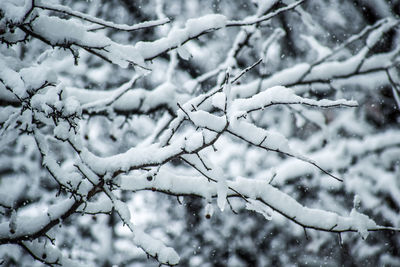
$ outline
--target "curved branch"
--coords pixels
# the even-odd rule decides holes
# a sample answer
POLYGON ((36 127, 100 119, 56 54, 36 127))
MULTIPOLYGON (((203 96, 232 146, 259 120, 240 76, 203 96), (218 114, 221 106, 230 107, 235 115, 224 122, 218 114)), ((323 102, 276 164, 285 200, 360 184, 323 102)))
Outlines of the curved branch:
POLYGON ((160 26, 172 22, 167 18, 163 18, 158 20, 142 22, 138 24, 134 25, 118 24, 100 19, 71 9, 69 7, 58 5, 53 5, 48 3, 44 4, 43 3, 37 4, 34 7, 42 9, 62 13, 74 17, 96 24, 102 26, 101 28, 95 28, 90 30, 98 30, 104 28, 109 28, 121 31, 129 31, 127 32, 133 31, 140 30, 152 27, 160 26))
MULTIPOLYGON (((332 212, 304 207, 293 198, 270 185, 267 181, 241 178, 234 181, 227 181, 229 190, 227 197, 239 197, 243 199, 253 199, 258 200, 293 222, 305 228, 334 233, 348 232, 377 231, 387 230, 400 232, 400 228, 380 226, 364 215, 352 212, 350 216, 342 216, 332 212), (359 224, 361 219, 365 224, 365 229, 359 224)), ((120 188, 123 190, 135 191, 148 190, 155 191, 175 196, 183 196, 187 195, 200 197, 206 199, 210 197, 217 198, 218 191, 216 181, 204 179, 207 177, 179 176, 161 169, 155 180, 149 181, 144 177, 130 176, 125 176, 121 177, 120 188)))
POLYGON ((289 5, 281 8, 264 16, 257 18, 253 18, 247 19, 243 21, 229 21, 226 26, 229 27, 248 26, 261 23, 262 22, 269 20, 274 17, 286 11, 293 9, 298 6, 302 4, 306 0, 300 0, 289 5))

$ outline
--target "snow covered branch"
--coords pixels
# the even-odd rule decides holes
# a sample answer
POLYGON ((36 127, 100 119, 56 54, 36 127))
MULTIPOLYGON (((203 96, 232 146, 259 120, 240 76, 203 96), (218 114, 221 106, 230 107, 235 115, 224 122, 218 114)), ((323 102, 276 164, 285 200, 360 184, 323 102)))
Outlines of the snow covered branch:
MULTIPOLYGON (((400 229, 389 227, 380 226, 366 216, 358 213, 354 210, 347 216, 341 216, 331 212, 307 208, 300 204, 294 199, 269 184, 264 180, 253 180, 239 177, 232 181, 227 181, 228 190, 227 197, 237 197, 242 198, 246 201, 253 200, 258 200, 280 214, 297 224, 305 228, 336 233, 347 232, 359 232, 365 239, 369 231, 389 230, 400 231, 400 229)), ((155 180, 148 181, 145 176, 122 176, 120 182, 120 186, 122 190, 136 191, 145 190, 157 191, 176 196, 182 196, 186 195, 197 196, 203 198, 218 197, 218 184, 214 181, 208 181, 202 177, 179 176, 167 171, 160 170, 155 180)))
MULTIPOLYGON (((92 2, 71 2, 69 6, 40 0, 2 0, 0 4, 0 60, 0 243, 0 266, 3 260, 11 266, 20 259, 26 265, 33 260, 52 266, 121 266, 151 258, 161 265, 200 266, 210 260, 211 251, 235 251, 228 260, 215 259, 219 265, 272 265, 273 240, 287 248, 319 258, 318 249, 334 242, 322 232, 338 233, 358 232, 363 240, 352 234, 343 243, 358 253, 359 247, 371 251, 371 241, 362 241, 373 231, 377 249, 360 255, 377 266, 389 265, 399 257, 386 249, 387 243, 398 251, 400 195, 399 183, 400 131, 399 18, 383 7, 379 18, 353 18, 361 25, 351 25, 352 18, 344 8, 357 9, 350 1, 343 1, 343 8, 328 1, 250 1, 244 5, 234 2, 192 0, 180 3, 173 1, 151 0, 140 6, 132 1, 105 1, 102 6, 92 2), (242 250, 250 247, 267 253, 242 264, 242 250), (252 245, 254 232, 265 246, 252 245), (307 245, 294 247, 293 237, 307 245), (388 258, 378 257, 374 251, 385 254, 388 258), (381 230, 390 233, 390 238, 382 235, 381 230), (248 210, 262 216, 250 216, 248 210), (227 235, 236 242, 226 242, 227 235), (237 217, 229 213, 228 206, 237 217)), ((336 260, 332 265, 351 265, 336 260)), ((361 16, 366 9, 353 11, 361 16)), ((392 5, 378 1, 384 7, 392 5)))
POLYGON ((80 12, 74 11, 66 6, 56 5, 52 5, 47 3, 43 3, 43 1, 38 1, 39 3, 34 5, 34 7, 42 9, 62 13, 74 17, 102 26, 103 27, 94 27, 89 30, 93 31, 106 28, 109 28, 122 31, 131 31, 142 30, 147 28, 152 27, 163 25, 170 22, 169 18, 165 18, 153 21, 148 21, 133 25, 117 24, 97 18, 80 12))

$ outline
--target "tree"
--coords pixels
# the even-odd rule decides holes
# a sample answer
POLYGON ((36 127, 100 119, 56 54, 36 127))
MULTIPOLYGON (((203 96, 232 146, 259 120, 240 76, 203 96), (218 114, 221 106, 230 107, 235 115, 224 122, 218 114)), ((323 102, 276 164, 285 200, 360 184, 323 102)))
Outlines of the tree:
POLYGON ((1 114, 0 238, 2 263, 31 265, 33 260, 50 265, 123 266, 146 261, 146 255, 165 265, 191 265, 258 265, 321 262, 348 264, 356 262, 373 265, 397 264, 399 257, 398 212, 400 208, 399 160, 400 154, 398 61, 399 57, 397 4, 378 1, 377 8, 368 1, 343 1, 341 6, 329 1, 238 1, 234 3, 214 1, 147 1, 61 2, 3 0, 0 4, 0 92, 1 114), (156 210, 154 219, 144 219, 146 207, 156 210))

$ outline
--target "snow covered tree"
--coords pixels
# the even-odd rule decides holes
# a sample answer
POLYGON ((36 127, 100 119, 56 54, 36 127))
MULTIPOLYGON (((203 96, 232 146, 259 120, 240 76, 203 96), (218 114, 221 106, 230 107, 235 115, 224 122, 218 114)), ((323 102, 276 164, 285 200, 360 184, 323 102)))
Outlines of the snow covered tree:
POLYGON ((1 0, 0 8, 0 264, 32 266, 32 262, 54 266, 125 266, 153 264, 192 266, 245 266, 331 264, 397 265, 400 260, 399 214, 400 206, 400 102, 398 1, 309 1, 162 1, 90 1, 1 0))

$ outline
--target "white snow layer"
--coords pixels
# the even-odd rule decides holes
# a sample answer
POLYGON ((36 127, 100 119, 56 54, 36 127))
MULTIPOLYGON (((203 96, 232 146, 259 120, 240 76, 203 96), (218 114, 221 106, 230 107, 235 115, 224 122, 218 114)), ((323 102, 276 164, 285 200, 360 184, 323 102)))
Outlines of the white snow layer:
MULTIPOLYGON (((238 178, 234 181, 227 181, 228 188, 233 188, 236 192, 228 190, 227 197, 239 194, 249 199, 248 209, 254 210, 269 218, 271 213, 268 209, 268 207, 304 226, 310 228, 334 231, 357 231, 364 237, 366 237, 365 231, 378 228, 375 222, 365 215, 357 213, 353 211, 349 216, 342 216, 332 212, 317 209, 313 209, 305 207, 288 195, 269 184, 264 180, 258 180, 242 178, 238 178)), ((157 176, 159 178, 148 181, 145 176, 123 176, 120 181, 121 189, 134 191, 154 189, 167 192, 174 194, 193 194, 201 196, 207 199, 218 194, 218 184, 210 181, 203 177, 185 176, 176 175, 168 171, 161 169, 157 176)))
POLYGON ((262 109, 271 105, 276 104, 302 104, 311 105, 317 107, 324 107, 345 105, 350 106, 356 107, 358 102, 341 99, 332 101, 324 99, 322 100, 316 100, 304 98, 296 95, 292 89, 281 86, 274 86, 249 98, 245 99, 238 99, 233 102, 233 109, 239 111, 243 111, 248 112, 254 110, 262 109))
POLYGON ((210 30, 217 29, 224 27, 227 21, 225 16, 218 14, 210 14, 199 18, 193 19, 189 19, 186 23, 184 28, 180 29, 174 29, 169 32, 168 36, 152 42, 138 42, 135 46, 144 59, 150 59, 160 54, 173 48, 176 48, 180 46, 188 40, 194 38, 203 33, 210 30))

